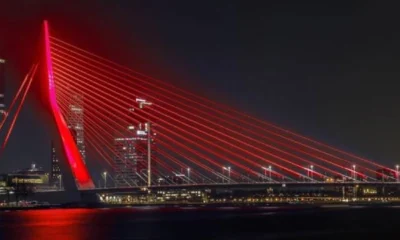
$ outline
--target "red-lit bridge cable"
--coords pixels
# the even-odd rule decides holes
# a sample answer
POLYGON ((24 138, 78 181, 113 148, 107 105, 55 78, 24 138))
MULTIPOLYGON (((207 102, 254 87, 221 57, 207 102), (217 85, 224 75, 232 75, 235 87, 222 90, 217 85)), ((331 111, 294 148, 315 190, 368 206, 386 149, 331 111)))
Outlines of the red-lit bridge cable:
MULTIPOLYGON (((299 157, 289 153, 285 153, 292 156, 293 157, 295 157, 312 165, 318 166, 319 167, 327 171, 332 172, 335 174, 341 175, 340 173, 333 171, 330 169, 328 169, 315 163, 299 157)), ((69 77, 73 77, 69 74, 65 74, 68 75, 69 77)), ((340 167, 342 166, 339 165, 335 165, 340 167)), ((276 148, 275 148, 275 150, 280 150, 276 148)), ((88 82, 87 84, 89 84, 88 82)), ((209 127, 208 129, 210 129, 209 127)))
MULTIPOLYGON (((295 173, 296 176, 300 175, 301 176, 304 174, 295 173)), ((282 166, 280 166, 280 167, 284 169, 288 169, 282 166)), ((232 163, 237 165, 238 164, 234 162, 230 162, 232 163)), ((272 164, 277 165, 279 166, 278 164, 274 163, 272 164)), ((159 121, 164 121, 161 119, 159 119, 159 121)), ((263 158, 261 159, 265 161, 265 159, 263 158)), ((258 171, 256 175, 259 175, 258 171)), ((268 163, 273 163, 269 161, 268 163)), ((303 167, 299 167, 302 169, 303 169, 303 167)), ((289 172, 292 172, 290 169, 289 172)), ((108 99, 103 99, 106 100, 108 99)), ((248 150, 247 152, 249 153, 248 150)), ((232 144, 231 146, 233 146, 232 144)), ((252 163, 251 161, 250 163, 252 163)))
MULTIPOLYGON (((159 148, 156 150, 164 156, 165 156, 181 168, 188 169, 186 168, 191 168, 189 169, 194 170, 192 165, 186 165, 181 162, 170 154, 163 150, 159 148)), ((206 178, 211 181, 208 177, 202 174, 197 171, 192 172, 190 173, 192 174, 199 177, 199 178, 204 179, 206 178)))
MULTIPOLYGON (((208 136, 210 136, 214 138, 216 138, 212 136, 208 134, 208 136)), ((304 167, 299 167, 302 169, 304 167)), ((77 79, 76 79, 76 80, 80 81, 77 79)), ((189 125, 188 127, 190 127, 189 125)), ((117 100, 118 100, 118 99, 117 98, 117 100)), ((243 142, 242 141, 242 143, 243 143, 243 142)), ((231 144, 231 146, 232 146, 232 145, 231 144)), ((265 153, 265 152, 264 151, 264 153, 265 153)))
MULTIPOLYGON (((303 158, 301 158, 297 156, 286 152, 286 154, 290 155, 291 156, 299 159, 303 161, 307 162, 312 165, 319 165, 315 163, 314 163, 303 158)), ((345 169, 341 166, 336 164, 336 167, 341 167, 339 168, 345 169)), ((251 139, 243 135, 241 135, 242 137, 247 138, 251 140, 254 140, 252 139, 251 139)), ((269 146, 271 148, 272 146, 271 145, 267 145, 263 143, 261 143, 265 145, 263 146, 269 146)), ((274 149, 282 152, 284 152, 277 148, 274 148, 274 149)), ((336 174, 341 175, 341 174, 337 172, 333 172, 336 174)), ((327 171, 332 171, 329 169, 324 169, 327 171)), ((335 165, 335 164, 330 162, 330 163, 335 165)), ((69 75, 68 73, 67 75, 69 75)), ((324 168, 323 166, 322 168, 324 168)))
MULTIPOLYGON (((88 134, 91 135, 95 135, 98 140, 100 140, 101 143, 94 143, 94 147, 95 147, 97 151, 101 154, 99 148, 101 147, 96 147, 96 145, 99 146, 107 146, 113 153, 113 155, 118 156, 118 152, 117 154, 115 151, 113 151, 112 147, 109 146, 100 134, 99 135, 97 130, 91 128, 91 124, 95 124, 95 122, 91 122, 90 124, 86 125, 85 124, 85 128, 88 134)), ((132 165, 132 163, 126 161, 127 165, 132 165)), ((103 157, 106 161, 107 158, 103 156, 103 157)), ((111 165, 110 161, 107 162, 111 165)), ((91 141, 87 141, 90 142, 92 145, 91 141)), ((164 167, 166 166, 164 165, 163 165, 164 167)), ((64 108, 66 108, 65 106, 64 108)), ((155 174, 154 172, 153 174, 155 174)))
MULTIPOLYGON (((180 123, 182 124, 189 128, 194 130, 195 131, 199 131, 208 136, 215 139, 215 140, 220 141, 230 146, 239 150, 241 150, 249 154, 254 156, 258 156, 257 158, 262 159, 260 160, 266 161, 266 159, 261 157, 258 155, 256 155, 252 152, 250 152, 242 148, 238 148, 237 146, 225 141, 221 139, 216 138, 216 137, 198 129, 196 129, 189 125, 182 122, 180 123)), ((260 150, 261 149, 255 149, 257 150, 261 151, 265 154, 267 154, 283 161, 292 165, 299 167, 300 169, 304 169, 304 167, 294 163, 286 159, 280 157, 274 154, 260 150)), ((243 144, 249 147, 253 147, 252 146, 240 140, 235 139, 229 136, 230 135, 223 134, 223 136, 237 141, 241 144, 243 144)), ((80 81, 81 84, 85 84, 85 82, 75 78, 76 81, 80 81)), ((201 125, 208 129, 212 131, 212 129, 202 124, 201 125)), ((295 175, 298 176, 302 176, 303 174, 296 173, 295 175)), ((159 118, 158 120, 166 123, 170 124, 159 118)), ((71 74, 64 78, 73 77, 71 74)), ((213 145, 220 148, 221 147, 212 143, 211 144, 213 145)), ((58 73, 57 72, 58 76, 62 76, 62 74, 58 73)), ((196 135, 192 135, 192 136, 197 137, 196 135)), ((204 139, 200 139, 200 140, 205 141, 204 139)), ((105 97, 104 100, 108 100, 105 97)), ((275 162, 274 165, 278 165, 275 162)), ((164 115, 166 117, 170 117, 165 115, 164 115)), ((109 97, 113 97, 115 96, 111 96, 109 97)), ((120 99, 116 99, 116 101, 118 100, 120 99)), ((163 113, 157 112, 161 114, 163 113)), ((152 110, 151 107, 150 110, 152 110)), ((173 125, 170 126, 173 127, 173 125)), ((98 96, 101 97, 103 96, 98 96)), ((184 118, 186 117, 181 117, 184 118)), ((267 162, 270 163, 272 162, 267 162)), ((233 163, 236 164, 238 163, 233 163)))
MULTIPOLYGON (((336 166, 341 168, 344 169, 344 167, 340 165, 336 164, 336 166)), ((314 158, 321 159, 320 157, 314 156, 313 155, 314 158)), ((322 159, 326 162, 330 160, 322 159)), ((246 136, 242 134, 242 138, 244 136, 246 138, 246 136)), ((253 141, 257 141, 258 140, 252 139, 253 141)), ((308 153, 303 151, 303 153, 309 154, 308 153)), ((250 138, 247 137, 249 140, 250 138)), ((258 143, 260 143, 259 140, 258 143)), ((195 107, 194 109, 196 109, 195 107)), ((330 163, 332 163, 331 161, 330 163)))
MULTIPOLYGON (((102 143, 106 142, 100 134, 98 134, 98 130, 94 129, 92 131, 92 126, 94 123, 94 121, 92 121, 87 118, 86 117, 85 121, 90 121, 90 124, 92 125, 84 124, 84 125, 86 132, 91 135, 95 135, 98 142, 103 140, 104 142, 102 143)), ((66 107, 63 103, 59 102, 60 106, 62 106, 63 110, 68 111, 68 107, 66 107)), ((109 161, 107 158, 103 158, 108 162, 109 165, 113 167, 113 162, 109 161)), ((118 153, 115 152, 114 153, 112 148, 109 148, 108 144, 107 146, 112 152, 114 154, 118 157, 118 153)), ((88 142, 92 141, 92 138, 87 138, 87 140, 88 142)), ((102 150, 102 155, 105 155, 103 154, 109 155, 103 151, 102 150)), ((97 144, 101 146, 105 144, 97 144)), ((112 157, 110 157, 108 158, 112 159, 112 157)), ((95 142, 94 138, 93 141, 95 142)), ((87 114, 86 112, 85 114, 87 114)), ((102 129, 101 127, 100 129, 102 129)))
MULTIPOLYGON (((66 111, 67 111, 69 110, 65 110, 69 108, 63 105, 65 104, 59 102, 59 104, 60 108, 66 111)), ((108 159, 104 157, 104 159, 112 168, 113 166, 113 165, 108 159)), ((98 152, 98 153, 103 156, 105 156, 102 154, 107 154, 101 151, 98 152)), ((87 133, 91 134, 91 131, 85 128, 87 133)), ((86 142, 91 142, 89 137, 89 139, 88 139, 86 140, 90 140, 86 142)), ((96 145, 98 144, 94 143, 92 143, 96 145)), ((84 125, 85 127, 87 126, 85 125, 84 125)))
MULTIPOLYGON (((366 161, 371 164, 376 164, 372 162, 368 162, 368 161, 367 159, 366 161)), ((353 157, 358 157, 354 155, 353 157)), ((285 131, 288 131, 286 130, 282 129, 285 131)), ((215 110, 214 108, 213 110, 215 110)), ((364 160, 365 160, 365 159, 364 158, 364 160)))
POLYGON ((28 80, 30 77, 34 68, 34 64, 30 69, 28 73, 25 76, 18 90, 11 103, 9 108, 0 124, 0 132, 2 128, 14 106, 18 99, 20 94, 28 81, 28 80))
MULTIPOLYGON (((106 117, 108 116, 104 116, 102 117, 106 117)), ((86 112, 86 114, 87 114, 87 113, 86 112)))
POLYGON ((342 166, 342 168, 343 168, 343 167, 342 166))
MULTIPOLYGON (((162 81, 151 77, 142 73, 133 70, 129 68, 97 55, 78 47, 66 42, 54 37, 51 38, 56 41, 69 46, 80 51, 102 60, 108 63, 118 67, 134 73, 145 77, 149 79, 154 80, 159 84, 165 85, 179 91, 197 98, 203 101, 225 107, 226 108, 235 113, 267 125, 277 129, 304 139, 315 143, 316 144, 322 144, 322 143, 293 132, 287 130, 277 126, 271 123, 264 121, 258 119, 243 113, 222 104, 211 101, 210 100, 196 95, 188 91, 178 88, 177 87, 166 83, 162 81)), ((338 151, 344 154, 349 154, 333 147, 326 145, 326 147, 331 148, 336 151, 338 151)), ((73 52, 72 50, 63 47, 65 50, 73 52)), ((357 158, 359 157, 351 154, 349 155, 357 158)), ((106 66, 106 64, 102 63, 103 64, 106 66)), ((57 45, 61 47, 63 46, 57 45)), ((56 45, 58 44, 53 44, 56 45)))
MULTIPOLYGON (((99 100, 93 99, 94 101, 98 101, 99 100)), ((104 100, 106 100, 105 98, 104 100)), ((172 132, 171 131, 171 133, 172 133, 172 132)))
MULTIPOLYGON (((91 131, 94 136, 96 136, 97 139, 102 140, 102 146, 106 146, 112 152, 114 156, 118 156, 121 160, 123 159, 122 155, 114 150, 111 144, 108 144, 106 140, 99 134, 97 133, 99 132, 98 130, 102 128, 97 128, 97 132, 95 128, 91 129, 93 128, 91 127, 96 125, 95 122, 87 119, 90 123, 86 125, 85 124, 85 128, 89 129, 89 131, 91 131)), ((133 163, 129 162, 130 161, 125 161, 125 164, 133 166, 133 163)), ((114 137, 116 136, 111 136, 114 137)))
MULTIPOLYGON (((93 125, 95 125, 97 123, 90 121, 90 125, 88 125, 86 126, 85 124, 86 128, 91 128, 88 126, 93 125)), ((97 135, 98 138, 103 138, 101 136, 97 135)), ((117 153, 116 154, 115 152, 113 153, 117 155, 117 153)), ((97 119, 95 120, 99 120, 101 119, 97 119)), ((112 137, 114 136, 109 135, 112 137)), ((87 119, 86 119, 87 121, 89 120, 87 119)), ((95 130, 92 131, 95 132, 95 130)), ((106 131, 107 133, 109 132, 107 131, 106 131)), ((104 141, 105 143, 105 140, 104 141)))
MULTIPOLYGON (((218 168, 220 169, 214 169, 202 164, 199 160, 193 160, 193 156, 192 158, 188 153, 185 153, 180 150, 175 146, 173 146, 165 142, 161 139, 158 139, 158 142, 164 147, 174 152, 174 153, 187 159, 193 163, 197 166, 199 166, 200 165, 202 169, 206 169, 206 173, 213 175, 216 175, 217 177, 221 177, 221 173, 219 172, 221 169, 222 165, 218 168)), ((216 181, 210 180, 214 182, 216 181)))
MULTIPOLYGON (((317 164, 310 161, 308 161, 304 159, 300 159, 301 160, 308 162, 308 163, 313 165, 317 165, 317 164)), ((290 155, 293 157, 297 157, 299 159, 299 157, 292 154, 290 155)), ((343 167, 339 165, 336 164, 336 166, 342 168, 343 170, 343 167)), ((241 133, 242 138, 244 136, 246 138, 246 136, 242 134, 241 133)), ((335 174, 341 175, 340 173, 336 172, 335 174)), ((265 146, 269 146, 263 143, 261 144, 264 144, 265 146)), ((275 148, 275 150, 280 150, 276 148, 275 148)), ((269 147, 272 147, 270 144, 269 147)), ((230 130, 228 129, 224 128, 227 130, 230 130)), ((291 153, 287 153, 285 154, 289 154, 291 153)), ((247 137, 249 140, 250 138, 247 137)), ((333 163, 331 162, 330 162, 331 164, 333 163)), ((253 140, 255 139, 250 139, 253 140)), ((327 170, 326 168, 325 170, 327 170)))
POLYGON ((36 64, 35 63, 34 68, 32 74, 29 79, 29 81, 27 86, 25 89, 23 94, 19 105, 12 121, 9 129, 8 130, 2 146, 2 150, 4 150, 8 142, 10 136, 13 129, 18 116, 23 104, 25 101, 26 96, 29 90, 34 77, 35 76, 38 65, 36 64))

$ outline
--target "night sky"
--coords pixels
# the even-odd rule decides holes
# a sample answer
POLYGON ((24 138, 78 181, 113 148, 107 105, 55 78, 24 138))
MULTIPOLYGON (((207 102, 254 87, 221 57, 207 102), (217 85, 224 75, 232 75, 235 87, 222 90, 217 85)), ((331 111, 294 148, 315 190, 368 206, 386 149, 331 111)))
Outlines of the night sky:
MULTIPOLYGON (((6 97, 9 103, 23 76, 40 52, 41 21, 46 18, 50 21, 52 33, 56 36, 139 71, 175 84, 232 107, 351 152, 391 166, 400 160, 398 144, 400 140, 400 93, 400 33, 398 7, 365 1, 205 1, 87 1, 83 4, 78 1, 25 1, 1 1, 0 6, 0 57, 8 59, 6 97)), ((45 127, 40 120, 40 107, 36 107, 36 98, 33 93, 21 114, 7 148, 0 158, 0 173, 28 166, 33 160, 47 170, 50 166, 50 139, 45 127)))

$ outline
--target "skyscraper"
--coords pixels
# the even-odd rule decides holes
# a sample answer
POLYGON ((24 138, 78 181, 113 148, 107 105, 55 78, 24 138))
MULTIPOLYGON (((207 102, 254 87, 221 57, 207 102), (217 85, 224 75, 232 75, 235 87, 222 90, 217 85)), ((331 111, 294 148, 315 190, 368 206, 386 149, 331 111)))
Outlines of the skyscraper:
POLYGON ((60 167, 59 160, 56 155, 56 152, 53 141, 52 143, 51 141, 51 162, 50 179, 50 185, 55 186, 60 186, 60 182, 62 181, 62 175, 60 167))
POLYGON ((84 114, 83 99, 82 95, 73 95, 70 100, 68 107, 69 108, 67 113, 66 120, 66 121, 78 148, 78 149, 81 154, 83 160, 84 162, 86 158, 86 154, 84 138, 84 114))
POLYGON ((131 125, 131 130, 129 136, 122 138, 114 138, 114 144, 116 156, 114 157, 115 165, 115 184, 119 187, 133 186, 137 185, 140 180, 138 174, 141 174, 141 168, 138 166, 143 166, 146 160, 147 138, 144 131, 133 129, 131 125))
MULTIPOLYGON (((115 165, 115 169, 114 180, 117 187, 124 187, 144 184, 147 180, 147 170, 149 142, 148 141, 148 132, 147 123, 141 123, 137 126, 133 125, 127 126, 126 136, 117 138, 114 139, 114 143, 115 155, 114 159, 115 165)), ((133 107, 130 111, 130 116, 138 118, 134 113, 133 107)), ((152 138, 149 145, 153 145, 153 140, 152 138)), ((143 111, 141 106, 138 110, 143 111)), ((154 162, 152 162, 152 166, 154 166, 154 162)), ((152 152, 153 148, 150 148, 152 152)))
POLYGON ((5 104, 5 65, 6 61, 5 60, 0 58, 0 119, 1 121, 6 113, 5 104))

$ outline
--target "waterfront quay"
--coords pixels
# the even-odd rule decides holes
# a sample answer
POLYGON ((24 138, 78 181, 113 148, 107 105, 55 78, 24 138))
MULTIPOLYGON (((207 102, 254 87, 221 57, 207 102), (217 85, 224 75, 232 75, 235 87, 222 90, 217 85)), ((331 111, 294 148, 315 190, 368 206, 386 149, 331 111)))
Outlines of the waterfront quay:
POLYGON ((400 189, 398 184, 375 184, 363 183, 351 184, 347 183, 341 184, 313 184, 307 183, 301 184, 285 183, 283 184, 252 184, 193 186, 193 185, 169 187, 163 187, 141 188, 136 191, 119 191, 110 189, 104 190, 98 190, 98 195, 100 203, 111 204, 141 205, 154 204, 233 204, 238 205, 242 204, 246 205, 251 204, 268 204, 319 203, 323 204, 336 203, 347 203, 351 202, 362 203, 391 203, 400 202, 400 189))

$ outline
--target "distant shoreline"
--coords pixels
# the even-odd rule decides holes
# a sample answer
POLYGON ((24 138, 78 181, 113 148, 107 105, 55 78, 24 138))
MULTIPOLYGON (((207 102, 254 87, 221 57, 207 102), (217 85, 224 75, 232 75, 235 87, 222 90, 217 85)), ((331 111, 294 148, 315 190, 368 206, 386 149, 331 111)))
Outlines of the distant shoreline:
POLYGON ((113 204, 98 204, 72 203, 57 205, 22 207, 0 207, 0 212, 21 211, 56 209, 101 209, 108 208, 112 209, 131 208, 150 208, 148 207, 171 209, 179 209, 183 208, 187 210, 191 208, 196 209, 235 209, 240 209, 255 210, 263 208, 280 209, 308 209, 331 208, 367 207, 371 208, 384 207, 400 207, 400 204, 392 203, 360 203, 354 202, 352 203, 305 203, 289 204, 285 203, 265 204, 232 204, 228 203, 222 204, 119 204, 121 205, 113 204))

